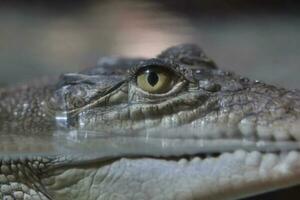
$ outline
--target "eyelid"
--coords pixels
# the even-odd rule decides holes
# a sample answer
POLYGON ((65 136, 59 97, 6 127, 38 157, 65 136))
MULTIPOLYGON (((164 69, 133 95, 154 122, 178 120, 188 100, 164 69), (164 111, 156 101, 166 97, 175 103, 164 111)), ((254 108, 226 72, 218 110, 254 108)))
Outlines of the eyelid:
POLYGON ((174 76, 178 78, 179 79, 185 77, 182 74, 182 73, 171 67, 155 65, 148 65, 150 66, 146 66, 133 69, 129 75, 130 75, 130 78, 136 80, 138 76, 144 73, 148 70, 152 68, 155 72, 155 70, 160 71, 164 71, 168 73, 170 73, 170 75, 174 77, 174 76))
POLYGON ((164 70, 169 71, 175 75, 179 77, 184 77, 183 73, 182 72, 179 68, 179 65, 175 63, 171 63, 158 59, 149 59, 151 60, 146 60, 141 62, 136 66, 130 69, 128 72, 129 79, 136 79, 137 76, 142 73, 147 69, 155 67, 156 68, 160 68, 164 70))

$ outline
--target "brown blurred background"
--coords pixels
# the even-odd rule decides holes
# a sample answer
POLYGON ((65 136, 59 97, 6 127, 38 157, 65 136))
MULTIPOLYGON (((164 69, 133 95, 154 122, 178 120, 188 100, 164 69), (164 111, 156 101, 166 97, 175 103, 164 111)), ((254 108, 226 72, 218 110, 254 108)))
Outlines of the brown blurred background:
POLYGON ((222 68, 233 70, 241 74, 257 79, 291 88, 299 88, 300 78, 299 74, 300 62, 300 24, 299 3, 295 1, 280 1, 254 0, 244 1, 232 0, 174 1, 170 0, 164 1, 133 1, 61 0, 8 0, 0 2, 0 83, 7 84, 22 82, 35 77, 60 74, 64 72, 78 70, 85 67, 94 65, 101 56, 111 55, 134 56, 154 56, 167 47, 178 43, 191 42, 199 44, 222 68))
MULTIPOLYGON (((300 2, 287 0, 224 0, 180 1, 168 0, 164 1, 136 0, 110 1, 104 0, 1 0, 0 5, 0 85, 16 84, 43 76, 56 75, 66 72, 76 71, 86 67, 95 65, 100 57, 109 55, 128 56, 142 56, 149 57, 154 56, 164 49, 171 45, 188 42, 197 43, 223 68, 235 71, 240 74, 271 83, 291 88, 300 88, 300 2)), ((296 194, 300 189, 294 189, 256 197, 251 199, 296 199, 298 197, 291 198, 291 195, 296 194)))

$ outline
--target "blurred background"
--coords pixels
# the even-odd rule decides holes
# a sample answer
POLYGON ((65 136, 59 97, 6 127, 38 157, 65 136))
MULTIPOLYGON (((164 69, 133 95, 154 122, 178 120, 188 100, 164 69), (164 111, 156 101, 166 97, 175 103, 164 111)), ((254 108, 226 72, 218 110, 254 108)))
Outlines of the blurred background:
POLYGON ((96 64, 98 59, 102 56, 112 55, 133 57, 138 56, 151 57, 156 55, 162 50, 172 45, 186 42, 199 44, 206 52, 220 67, 235 71, 240 74, 256 79, 290 88, 299 88, 300 78, 299 74, 300 64, 300 16, 299 12, 300 4, 296 1, 240 0, 226 0, 178 1, 168 0, 164 1, 130 0, 117 1, 95 0, 2 0, 0 6, 0 85, 19 83, 36 77, 57 75, 65 72, 76 71, 96 64))

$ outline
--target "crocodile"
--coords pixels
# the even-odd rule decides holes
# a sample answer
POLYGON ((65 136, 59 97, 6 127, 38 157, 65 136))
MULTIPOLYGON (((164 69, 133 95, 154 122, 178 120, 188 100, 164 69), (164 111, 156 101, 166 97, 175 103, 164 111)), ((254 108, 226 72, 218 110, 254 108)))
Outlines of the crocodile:
POLYGON ((206 56, 201 48, 193 44, 182 44, 167 49, 154 58, 102 58, 95 67, 88 68, 78 73, 67 73, 50 81, 36 81, 23 85, 0 89, 0 199, 69 200, 83 199, 90 200, 122 199, 127 200, 144 199, 148 200, 236 199, 248 197, 300 184, 300 90, 289 90, 253 80, 219 68, 213 60, 206 56))

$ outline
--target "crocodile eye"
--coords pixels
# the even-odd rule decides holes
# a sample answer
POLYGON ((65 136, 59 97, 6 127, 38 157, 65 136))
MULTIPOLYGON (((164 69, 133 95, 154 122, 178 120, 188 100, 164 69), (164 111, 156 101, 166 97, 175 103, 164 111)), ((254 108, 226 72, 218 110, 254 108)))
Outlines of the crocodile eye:
POLYGON ((141 89, 150 93, 155 93, 159 94, 160 93, 164 93, 170 90, 174 83, 174 78, 173 73, 168 70, 160 68, 157 68, 153 67, 153 68, 149 67, 141 71, 137 76, 137 84, 141 89))

